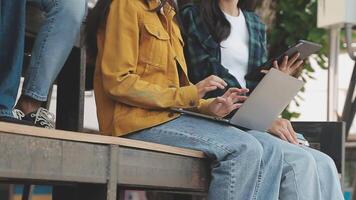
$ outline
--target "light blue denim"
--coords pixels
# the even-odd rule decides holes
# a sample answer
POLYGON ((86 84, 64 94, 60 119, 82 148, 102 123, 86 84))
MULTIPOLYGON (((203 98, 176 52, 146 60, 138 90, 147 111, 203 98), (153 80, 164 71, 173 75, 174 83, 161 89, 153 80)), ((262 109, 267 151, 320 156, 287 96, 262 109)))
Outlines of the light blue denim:
POLYGON ((211 181, 208 196, 208 200, 223 200, 278 199, 279 181, 272 181, 267 184, 263 181, 263 177, 271 177, 269 178, 281 177, 282 167, 282 155, 280 151, 272 146, 269 148, 264 149, 260 142, 254 136, 236 128, 225 124, 217 123, 203 119, 187 116, 182 116, 177 119, 159 126, 135 133, 127 136, 128 138, 186 148, 194 149, 202 151, 209 157, 212 163, 211 168, 211 181), (260 191, 264 191, 263 195, 260 191))
POLYGON ((267 200, 336 200, 343 199, 340 184, 335 166, 332 160, 324 154, 318 151, 294 145, 283 141, 267 133, 255 131, 250 131, 246 132, 231 126, 211 121, 190 116, 183 115, 177 119, 158 126, 128 135, 128 138, 192 149, 203 151, 208 156, 212 163, 211 172, 212 177, 209 189, 208 200, 248 200, 252 199, 267 200))
MULTIPOLYGON (((248 131, 248 133, 253 135, 258 140, 261 142, 264 148, 269 148, 269 146, 273 146, 281 151, 283 156, 283 168, 279 195, 279 199, 284 200, 340 200, 344 199, 341 189, 340 181, 334 161, 330 157, 323 153, 305 146, 299 146, 286 142, 268 134, 256 131, 248 131)), ((273 179, 266 178, 262 181, 266 181, 268 185, 273 179)))
MULTIPOLYGON (((30 64, 25 75, 25 79, 21 94, 43 102, 47 100, 49 89, 63 66, 74 44, 80 29, 85 14, 86 0, 27 0, 41 9, 45 14, 45 19, 36 38, 32 52, 30 64)), ((1 0, 1 6, 0 47, 0 116, 12 116, 12 110, 15 104, 22 68, 24 48, 25 26, 25 8, 26 0, 1 0)))
POLYGON ((12 116, 12 109, 15 103, 19 85, 20 81, 23 60, 24 48, 25 22, 25 15, 21 13, 25 13, 25 0, 0 0, 0 116, 12 116))

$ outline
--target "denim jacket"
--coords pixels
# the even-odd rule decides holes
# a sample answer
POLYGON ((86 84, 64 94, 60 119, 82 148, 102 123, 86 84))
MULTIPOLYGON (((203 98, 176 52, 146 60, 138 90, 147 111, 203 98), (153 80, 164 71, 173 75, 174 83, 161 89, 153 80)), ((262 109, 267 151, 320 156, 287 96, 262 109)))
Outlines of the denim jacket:
MULTIPOLYGON (((180 13, 185 34, 184 33, 185 45, 184 50, 188 68, 188 73, 190 80, 194 83, 196 83, 211 75, 215 75, 218 76, 228 83, 228 88, 233 87, 241 87, 237 80, 221 63, 221 51, 220 44, 216 42, 202 19, 198 5, 188 4, 182 8, 180 13)), ((245 17, 249 34, 249 51, 248 72, 251 71, 265 63, 267 59, 266 36, 266 27, 255 13, 242 10, 245 17)), ((220 96, 226 91, 220 90, 215 91, 207 94, 206 98, 220 96)), ((256 87, 257 82, 247 80, 247 86, 251 91, 256 87)))

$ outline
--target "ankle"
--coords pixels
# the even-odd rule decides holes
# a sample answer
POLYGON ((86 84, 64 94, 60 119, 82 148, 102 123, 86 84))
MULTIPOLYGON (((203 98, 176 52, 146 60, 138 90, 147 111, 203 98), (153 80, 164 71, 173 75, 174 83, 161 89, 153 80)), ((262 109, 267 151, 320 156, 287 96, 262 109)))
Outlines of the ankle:
POLYGON ((16 108, 20 110, 26 115, 32 112, 36 111, 41 107, 42 103, 42 102, 36 100, 26 96, 21 96, 16 106, 16 108))

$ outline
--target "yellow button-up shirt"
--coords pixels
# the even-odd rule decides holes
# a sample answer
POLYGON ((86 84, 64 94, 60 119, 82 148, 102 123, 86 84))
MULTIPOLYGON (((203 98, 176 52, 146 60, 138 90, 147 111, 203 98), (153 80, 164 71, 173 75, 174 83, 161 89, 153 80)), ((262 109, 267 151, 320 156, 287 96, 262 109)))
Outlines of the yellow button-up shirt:
POLYGON ((200 100, 196 86, 192 85, 187 78, 187 69, 183 51, 183 42, 179 28, 174 19, 175 13, 174 9, 167 4, 161 12, 151 11, 160 4, 155 0, 150 0, 147 5, 144 0, 113 0, 110 9, 106 25, 98 34, 98 54, 94 82, 94 86, 100 130, 105 135, 121 136, 133 132, 158 125, 178 117, 179 114, 170 112, 168 108, 197 108, 200 112, 207 113, 207 107, 210 102, 209 100, 200 100))

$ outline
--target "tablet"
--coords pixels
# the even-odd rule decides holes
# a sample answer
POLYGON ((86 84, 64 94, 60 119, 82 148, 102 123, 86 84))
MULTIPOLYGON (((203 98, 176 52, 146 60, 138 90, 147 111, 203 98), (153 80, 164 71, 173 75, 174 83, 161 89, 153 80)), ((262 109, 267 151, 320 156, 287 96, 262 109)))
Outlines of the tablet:
POLYGON ((257 81, 261 80, 265 74, 260 72, 262 71, 260 70, 268 70, 273 67, 273 63, 276 59, 280 64, 282 62, 284 57, 287 56, 291 59, 296 53, 300 53, 300 58, 299 56, 298 60, 303 60, 307 58, 311 55, 315 53, 320 50, 322 46, 319 44, 304 40, 299 40, 299 41, 279 56, 275 58, 273 58, 268 61, 261 66, 257 68, 250 72, 245 76, 246 80, 250 80, 257 81))

